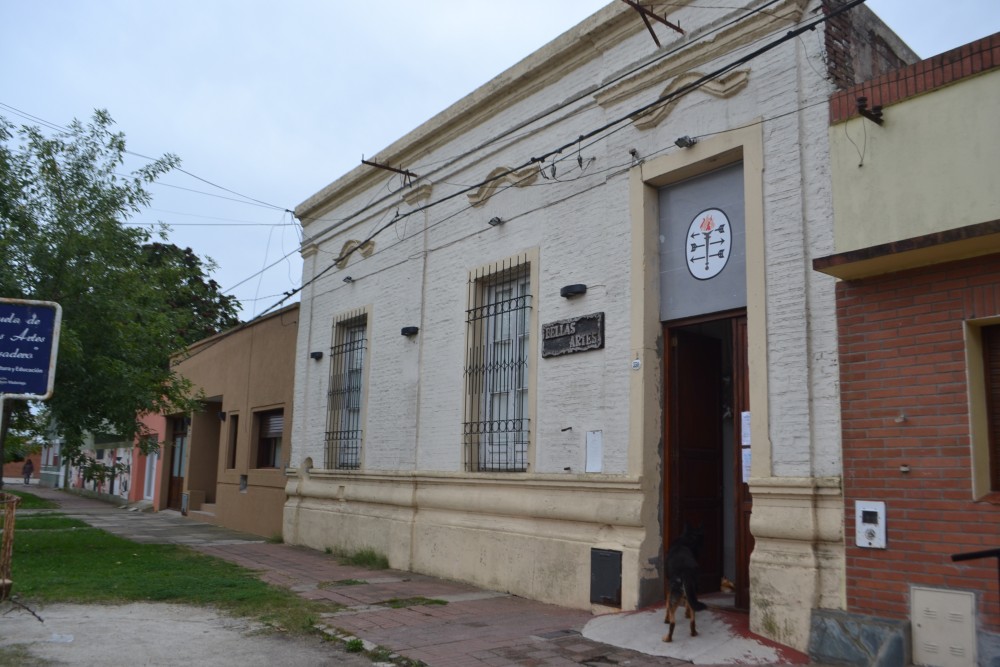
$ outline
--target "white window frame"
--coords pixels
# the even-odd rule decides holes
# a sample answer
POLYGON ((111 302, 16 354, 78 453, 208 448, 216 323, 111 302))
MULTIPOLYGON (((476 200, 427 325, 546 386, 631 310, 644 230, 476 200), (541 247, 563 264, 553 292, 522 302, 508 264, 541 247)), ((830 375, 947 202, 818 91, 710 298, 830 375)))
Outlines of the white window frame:
POLYGON ((326 469, 349 470, 362 469, 363 459, 368 379, 370 332, 369 324, 370 320, 367 308, 343 314, 334 322, 334 344, 330 352, 330 374, 328 394, 328 415, 325 442, 324 465, 326 469))
POLYGON ((527 472, 531 466, 535 368, 537 323, 534 305, 534 287, 537 283, 537 257, 526 253, 470 272, 466 329, 465 404, 463 440, 465 470, 472 472, 527 472))

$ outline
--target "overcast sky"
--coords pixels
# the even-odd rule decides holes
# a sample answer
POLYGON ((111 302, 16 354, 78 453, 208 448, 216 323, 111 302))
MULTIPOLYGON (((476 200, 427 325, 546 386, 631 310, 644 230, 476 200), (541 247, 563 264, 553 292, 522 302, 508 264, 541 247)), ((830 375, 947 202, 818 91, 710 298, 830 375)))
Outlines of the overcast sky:
MULTIPOLYGON (((88 119, 95 108, 107 109, 125 134, 130 151, 155 157, 167 152, 181 156, 183 168, 198 177, 266 204, 252 203, 182 173, 170 173, 151 189, 155 197, 151 210, 137 219, 142 222, 164 221, 172 227, 170 240, 218 263, 214 278, 244 303, 244 319, 264 310, 300 283, 299 234, 288 210, 411 130, 608 3, 604 0, 379 0, 375 2, 352 0, 173 0, 167 3, 138 0, 0 0, 0 114, 18 124, 30 122, 22 113, 62 127, 75 118, 88 119)), ((1000 0, 871 0, 867 3, 922 57, 928 57, 1000 30, 1000 0)), ((716 6, 720 0, 693 0, 716 6)))

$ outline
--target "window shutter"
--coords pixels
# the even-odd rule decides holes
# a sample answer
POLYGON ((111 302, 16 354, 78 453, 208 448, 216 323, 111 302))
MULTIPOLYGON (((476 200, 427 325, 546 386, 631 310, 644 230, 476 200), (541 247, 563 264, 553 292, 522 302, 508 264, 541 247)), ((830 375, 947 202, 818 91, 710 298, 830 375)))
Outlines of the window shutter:
POLYGON ((284 429, 283 421, 283 411, 277 411, 261 415, 260 434, 261 438, 272 438, 281 437, 284 429))

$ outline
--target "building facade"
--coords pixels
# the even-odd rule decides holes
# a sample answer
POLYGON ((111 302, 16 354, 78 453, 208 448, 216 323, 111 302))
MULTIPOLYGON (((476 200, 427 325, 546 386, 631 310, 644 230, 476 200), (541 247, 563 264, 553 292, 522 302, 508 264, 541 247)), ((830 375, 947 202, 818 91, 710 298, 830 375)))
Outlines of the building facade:
MULTIPOLYGON (((86 490, 100 495, 111 501, 126 503, 129 499, 131 485, 132 449, 128 441, 113 433, 88 433, 84 433, 84 439, 79 452, 89 459, 86 465, 75 465, 63 459, 61 464, 65 466, 64 482, 67 488, 86 490)), ((53 462, 43 469, 44 479, 52 479, 51 474, 58 473, 60 446, 53 443, 43 449, 43 458, 53 462)))
POLYGON ((281 535, 288 455, 286 428, 292 417, 292 391, 299 305, 294 304, 247 324, 197 342, 175 358, 177 372, 192 383, 202 397, 203 409, 193 413, 167 415, 158 437, 161 446, 151 468, 147 458, 146 471, 156 476, 155 509, 178 509, 193 518, 266 537, 281 535))
POLYGON ((664 549, 685 525, 703 531, 701 591, 718 592, 722 576, 737 584, 730 604, 750 611, 752 629, 796 648, 807 647, 812 609, 845 607, 844 510, 835 279, 811 270, 810 260, 835 252, 827 100, 835 90, 916 59, 865 7, 807 0, 781 0, 725 9, 680 2, 667 16, 684 34, 656 23, 657 46, 636 10, 617 1, 427 122, 299 206, 305 241, 290 474, 283 532, 286 541, 321 549, 376 549, 393 565, 549 602, 601 611, 637 608, 663 599, 664 549))
POLYGON ((1000 195, 996 184, 1000 166, 1000 131, 995 114, 1000 105, 1000 38, 997 34, 845 90, 831 99, 830 145, 832 149, 835 253, 815 260, 815 269, 839 278, 836 291, 841 385, 848 615, 830 615, 820 625, 833 636, 837 626, 854 633, 882 626, 884 642, 898 641, 917 664, 954 665, 995 664, 1000 657, 1000 594, 997 577, 1000 542, 1000 195), (883 107, 874 118, 858 114, 858 98, 866 98, 866 110, 883 107), (947 120, 961 109, 961 131, 955 132, 947 120))

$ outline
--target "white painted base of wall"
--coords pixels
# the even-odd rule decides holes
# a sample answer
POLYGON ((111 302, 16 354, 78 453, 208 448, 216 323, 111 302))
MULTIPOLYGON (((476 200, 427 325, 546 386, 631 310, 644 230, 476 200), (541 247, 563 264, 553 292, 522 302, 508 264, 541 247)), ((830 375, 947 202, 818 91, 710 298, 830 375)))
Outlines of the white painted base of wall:
POLYGON ((840 478, 752 478, 749 482, 754 504, 751 525, 755 546, 750 563, 751 595, 750 627, 754 632, 802 651, 808 649, 811 611, 815 608, 844 609, 845 557, 843 534, 843 501, 840 478))
POLYGON ((642 567, 640 554, 649 549, 658 555, 659 527, 640 525, 644 500, 639 482, 620 478, 518 474, 506 476, 351 474, 312 471, 288 482, 283 534, 286 542, 314 548, 353 551, 369 548, 386 555, 391 567, 428 574, 569 607, 590 609, 591 548, 622 551, 622 609, 632 609, 652 601, 640 599, 640 590, 662 590, 657 567, 642 567), (655 581, 642 587, 640 578, 655 581))

